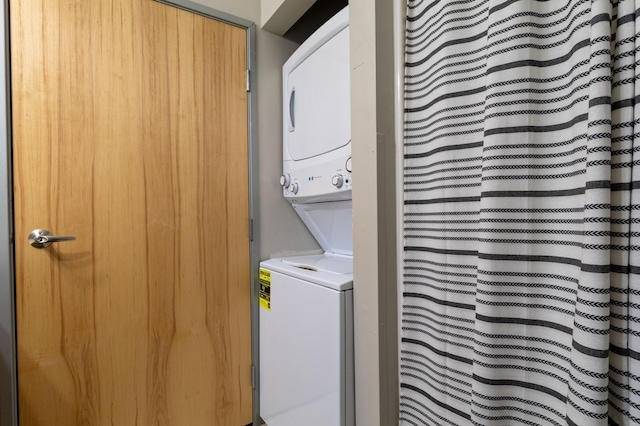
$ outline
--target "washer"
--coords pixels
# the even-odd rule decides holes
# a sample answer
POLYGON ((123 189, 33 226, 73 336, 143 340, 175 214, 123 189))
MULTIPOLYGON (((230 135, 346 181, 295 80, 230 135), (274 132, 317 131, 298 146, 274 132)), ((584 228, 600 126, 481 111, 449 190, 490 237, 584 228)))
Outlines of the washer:
POLYGON ((354 405, 352 259, 346 256, 322 255, 272 259, 261 263, 260 354, 260 396, 261 416, 268 426, 353 426, 355 422, 354 405))

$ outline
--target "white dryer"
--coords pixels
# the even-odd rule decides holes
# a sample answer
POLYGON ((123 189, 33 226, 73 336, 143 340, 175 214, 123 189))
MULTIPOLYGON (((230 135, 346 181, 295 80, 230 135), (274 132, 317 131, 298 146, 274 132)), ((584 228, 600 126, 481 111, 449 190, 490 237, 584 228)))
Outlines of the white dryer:
POLYGON ((283 196, 293 204, 345 200, 350 200, 352 183, 351 170, 350 82, 348 9, 346 7, 320 28, 299 47, 283 66, 283 175, 280 182, 283 187, 283 196))
POLYGON ((325 252, 321 255, 278 258, 262 262, 260 272, 260 413, 268 426, 355 426, 353 352, 353 263, 352 234, 350 110, 348 9, 344 8, 300 46, 283 67, 283 174, 280 180, 285 198, 290 202, 325 252))

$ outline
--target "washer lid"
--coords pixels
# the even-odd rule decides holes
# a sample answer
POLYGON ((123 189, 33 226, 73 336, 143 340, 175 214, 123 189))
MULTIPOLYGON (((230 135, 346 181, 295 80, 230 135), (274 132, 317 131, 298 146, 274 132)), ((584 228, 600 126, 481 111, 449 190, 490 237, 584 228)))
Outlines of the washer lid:
POLYGON ((305 204, 291 204, 322 248, 327 253, 337 254, 349 256, 353 256, 352 217, 352 200, 336 201, 305 204))
POLYGON ((339 291, 348 290, 353 288, 353 258, 346 256, 338 256, 329 254, 319 255, 299 256, 280 258, 275 258, 261 262, 260 267, 266 269, 313 283, 339 291))

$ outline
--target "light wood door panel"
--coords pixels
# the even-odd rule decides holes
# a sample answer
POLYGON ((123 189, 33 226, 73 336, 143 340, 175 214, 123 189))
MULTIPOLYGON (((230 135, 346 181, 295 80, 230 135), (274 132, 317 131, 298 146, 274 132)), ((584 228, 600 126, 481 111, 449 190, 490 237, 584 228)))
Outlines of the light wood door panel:
POLYGON ((245 84, 246 30, 147 0, 23 0, 10 2, 18 350, 20 425, 201 425, 242 426, 251 422, 250 284, 249 279, 247 108, 245 84), (59 235, 74 235, 78 239, 39 250, 27 245, 27 234, 40 227, 59 235))

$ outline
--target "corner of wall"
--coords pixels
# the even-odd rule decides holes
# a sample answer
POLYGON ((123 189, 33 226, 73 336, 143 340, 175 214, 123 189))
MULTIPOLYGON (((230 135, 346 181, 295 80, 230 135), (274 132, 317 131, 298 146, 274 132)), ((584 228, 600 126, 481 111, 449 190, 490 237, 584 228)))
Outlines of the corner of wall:
POLYGON ((2 72, 4 84, 0 86, 0 220, 0 424, 6 426, 17 425, 17 400, 16 349, 14 315, 14 289, 11 234, 12 223, 11 214, 11 185, 10 181, 11 169, 10 140, 10 105, 8 67, 6 60, 9 54, 9 46, 7 41, 8 1, 4 1, 0 9, 0 45, 4 47, 3 54, 0 58, 0 68, 2 72))
POLYGON ((398 417, 398 365, 396 194, 396 145, 394 100, 395 96, 393 3, 385 0, 351 0, 350 5, 351 64, 352 134, 354 173, 353 205, 355 219, 354 226, 354 290, 356 389, 356 416, 358 424, 381 426, 397 423, 398 417))
POLYGON ((299 45, 264 30, 258 30, 258 115, 259 197, 259 210, 260 258, 265 259, 271 256, 294 252, 309 252, 319 250, 319 246, 315 240, 291 206, 283 197, 279 179, 282 171, 282 67, 284 63, 299 45))

